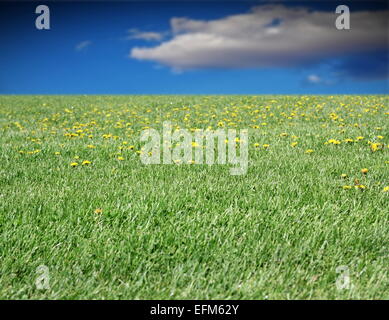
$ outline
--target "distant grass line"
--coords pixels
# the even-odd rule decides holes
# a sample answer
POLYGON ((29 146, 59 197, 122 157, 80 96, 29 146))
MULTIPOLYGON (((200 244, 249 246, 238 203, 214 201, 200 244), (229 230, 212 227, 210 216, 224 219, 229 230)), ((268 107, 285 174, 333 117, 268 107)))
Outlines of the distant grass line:
POLYGON ((0 299, 389 299, 388 269, 389 247, 389 193, 383 190, 389 183, 389 96, 155 96, 0 96, 0 299), (142 147, 138 135, 144 127, 160 129, 163 121, 170 121, 175 128, 249 128, 249 166, 247 175, 232 176, 225 165, 143 165, 138 157, 142 147), (40 264, 49 269, 49 289, 39 289, 36 285, 40 264), (350 287, 343 289, 336 287, 343 275, 336 270, 340 265, 349 269, 350 287), (92 164, 81 165, 86 160, 92 164))

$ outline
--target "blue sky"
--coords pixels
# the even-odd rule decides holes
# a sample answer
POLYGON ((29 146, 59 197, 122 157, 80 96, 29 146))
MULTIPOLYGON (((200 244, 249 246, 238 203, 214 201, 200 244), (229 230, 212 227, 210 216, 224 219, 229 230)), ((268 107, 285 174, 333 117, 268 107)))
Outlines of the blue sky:
POLYGON ((0 94, 353 94, 366 94, 389 93, 388 72, 388 45, 380 18, 372 13, 372 9, 387 10, 385 2, 366 2, 348 3, 351 11, 351 30, 336 31, 331 22, 326 25, 328 17, 336 18, 334 11, 338 3, 334 1, 298 2, 287 2, 281 7, 270 6, 264 15, 261 3, 240 1, 188 2, 133 2, 96 3, 78 2, 67 3, 47 2, 51 14, 51 30, 39 30, 35 29, 35 12, 36 2, 16 3, 0 2, 0 42, 3 47, 0 51, 0 94), (372 29, 365 32, 364 25, 370 19, 374 21, 372 29), (305 13, 300 13, 294 19, 296 7, 310 9, 305 13), (264 25, 257 22, 268 18, 271 23, 264 25), (315 24, 323 18, 324 24, 315 24), (269 31, 264 38, 261 33, 269 31), (311 12, 319 12, 315 17, 311 12))

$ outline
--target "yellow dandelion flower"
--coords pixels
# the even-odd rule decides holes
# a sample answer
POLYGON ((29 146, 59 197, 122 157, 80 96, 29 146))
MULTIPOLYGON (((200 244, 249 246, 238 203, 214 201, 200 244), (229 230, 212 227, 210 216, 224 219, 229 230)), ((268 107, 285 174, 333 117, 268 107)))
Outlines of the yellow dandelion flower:
POLYGON ((366 186, 364 185, 358 184, 360 185, 356 185, 355 188, 356 189, 362 190, 366 189, 366 186))
POLYGON ((85 160, 82 162, 82 165, 90 165, 91 163, 91 161, 85 160))
POLYGON ((307 154, 310 154, 314 152, 314 150, 312 149, 308 149, 304 152, 307 154))
POLYGON ((389 186, 385 186, 383 189, 383 192, 389 192, 389 186))
POLYGON ((369 170, 367 168, 363 168, 362 170, 361 168, 361 173, 366 174, 367 174, 369 170))
POLYGON ((73 167, 74 167, 78 166, 78 163, 77 162, 73 162, 69 165, 73 167))
POLYGON ((372 143, 371 142, 370 147, 372 151, 372 152, 376 152, 376 151, 380 150, 382 145, 379 143, 372 143))
POLYGON ((341 187, 345 190, 349 190, 352 189, 352 186, 348 185, 345 185, 341 187))
POLYGON ((258 143, 254 143, 254 145, 253 146, 257 148, 261 145, 258 143))
POLYGON ((104 211, 100 208, 98 208, 94 210, 94 213, 96 214, 100 214, 104 211))
POLYGON ((120 156, 116 158, 118 159, 116 160, 123 161, 124 159, 124 157, 120 156))
POLYGON ((345 173, 341 174, 341 178, 347 178, 347 174, 343 174, 345 173))
POLYGON ((296 147, 298 143, 299 142, 292 142, 291 145, 292 147, 296 147))
POLYGON ((268 144, 263 144, 263 148, 267 149, 267 147, 268 149, 270 145, 268 144))

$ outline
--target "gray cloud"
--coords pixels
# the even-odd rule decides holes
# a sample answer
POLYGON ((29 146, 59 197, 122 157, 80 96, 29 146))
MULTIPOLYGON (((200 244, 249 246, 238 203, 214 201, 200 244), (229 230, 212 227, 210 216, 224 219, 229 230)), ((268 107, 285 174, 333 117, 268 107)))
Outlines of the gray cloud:
POLYGON ((335 26, 335 20, 337 16, 335 12, 319 11, 311 11, 305 8, 289 8, 282 5, 265 5, 252 8, 250 12, 242 14, 238 14, 215 20, 207 21, 173 17, 170 22, 172 34, 172 38, 154 47, 134 47, 130 53, 130 57, 140 60, 147 60, 166 65, 176 70, 183 70, 205 68, 244 68, 289 67, 298 66, 320 62, 326 59, 358 52, 366 52, 383 49, 387 50, 388 40, 387 36, 388 28, 386 20, 389 11, 360 11, 351 13, 351 30, 337 30, 335 26))

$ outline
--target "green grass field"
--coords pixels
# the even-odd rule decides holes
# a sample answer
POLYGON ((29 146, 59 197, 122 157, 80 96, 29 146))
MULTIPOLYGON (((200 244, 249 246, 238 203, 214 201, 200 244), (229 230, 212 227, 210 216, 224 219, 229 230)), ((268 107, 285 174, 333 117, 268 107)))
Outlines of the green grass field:
POLYGON ((0 96, 0 299, 374 299, 389 299, 388 265, 389 249, 389 97, 384 96, 0 96), (228 165, 143 165, 138 157, 141 152, 140 131, 147 127, 158 129, 167 119, 177 128, 249 128, 249 167, 246 175, 230 176, 228 165), (46 290, 36 286, 43 264, 49 270, 46 290), (336 286, 347 278, 336 268, 348 268, 348 286, 336 286))

